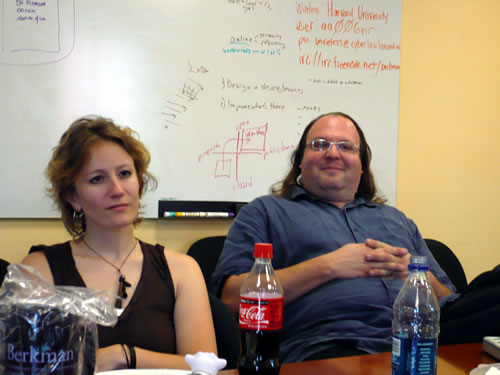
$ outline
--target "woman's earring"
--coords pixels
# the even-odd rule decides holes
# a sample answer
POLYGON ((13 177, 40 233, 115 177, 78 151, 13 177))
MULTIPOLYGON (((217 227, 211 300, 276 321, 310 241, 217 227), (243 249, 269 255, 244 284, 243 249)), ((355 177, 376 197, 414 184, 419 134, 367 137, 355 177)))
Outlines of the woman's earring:
POLYGON ((85 217, 83 212, 81 209, 78 211, 73 211, 74 228, 77 234, 80 235, 84 234, 86 228, 85 227, 85 217))
POLYGON ((81 209, 78 211, 74 211, 73 213, 73 217, 74 221, 78 221, 82 220, 83 216, 83 211, 81 209))

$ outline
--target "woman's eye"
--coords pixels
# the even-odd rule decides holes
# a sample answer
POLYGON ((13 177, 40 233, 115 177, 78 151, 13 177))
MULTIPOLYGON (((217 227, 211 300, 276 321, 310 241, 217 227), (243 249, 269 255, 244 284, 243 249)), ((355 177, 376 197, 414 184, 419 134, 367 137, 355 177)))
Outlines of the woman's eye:
POLYGON ((132 172, 128 170, 123 170, 125 171, 121 171, 120 174, 121 177, 128 177, 132 175, 132 172))
POLYGON ((93 177, 88 181, 92 184, 96 184, 102 181, 102 176, 95 176, 93 177))

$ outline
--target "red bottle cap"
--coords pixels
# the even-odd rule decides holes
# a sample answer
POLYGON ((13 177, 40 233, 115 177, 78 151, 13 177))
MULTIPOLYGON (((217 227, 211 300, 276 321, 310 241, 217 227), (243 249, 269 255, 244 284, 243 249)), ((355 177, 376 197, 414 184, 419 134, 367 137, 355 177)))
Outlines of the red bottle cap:
POLYGON ((257 258, 268 258, 268 259, 273 257, 273 249, 272 244, 268 243, 256 243, 254 247, 254 257, 257 258))

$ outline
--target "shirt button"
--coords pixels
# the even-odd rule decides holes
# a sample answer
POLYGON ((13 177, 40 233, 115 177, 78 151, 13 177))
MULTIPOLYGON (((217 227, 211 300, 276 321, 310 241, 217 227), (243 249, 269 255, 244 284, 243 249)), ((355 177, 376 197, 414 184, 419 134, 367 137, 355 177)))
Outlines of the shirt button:
POLYGON ((353 231, 357 232, 359 230, 357 228, 353 228, 353 231))

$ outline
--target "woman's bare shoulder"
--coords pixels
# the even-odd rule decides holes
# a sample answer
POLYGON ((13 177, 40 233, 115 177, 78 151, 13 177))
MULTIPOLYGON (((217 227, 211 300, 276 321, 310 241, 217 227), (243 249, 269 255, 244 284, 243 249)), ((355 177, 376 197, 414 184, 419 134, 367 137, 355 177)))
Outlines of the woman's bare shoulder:
POLYGON ((41 273, 50 283, 54 283, 53 277, 46 257, 43 252, 34 252, 29 254, 23 259, 21 263, 27 265, 31 266, 41 273))
POLYGON ((164 250, 165 257, 168 263, 172 267, 180 267, 188 269, 199 268, 197 262, 190 256, 186 254, 174 251, 164 250))

